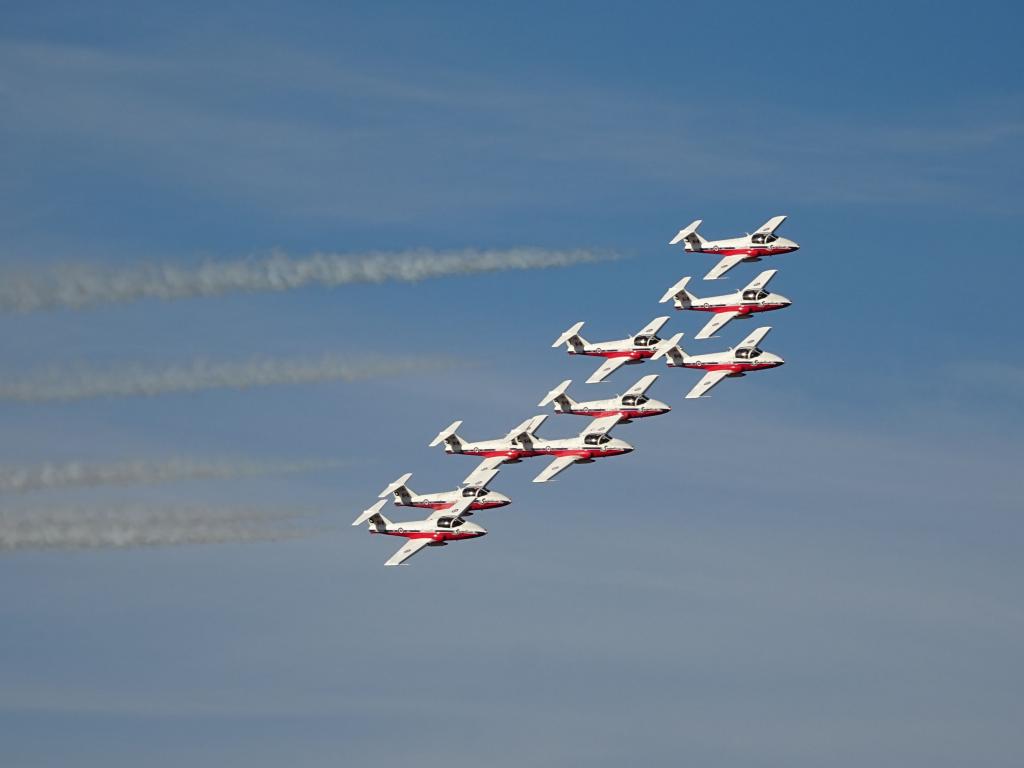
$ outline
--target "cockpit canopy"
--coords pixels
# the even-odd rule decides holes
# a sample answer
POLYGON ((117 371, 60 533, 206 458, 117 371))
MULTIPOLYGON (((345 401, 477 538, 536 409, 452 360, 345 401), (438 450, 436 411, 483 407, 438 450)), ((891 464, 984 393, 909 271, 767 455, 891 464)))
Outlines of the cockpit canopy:
POLYGON ((437 528, 442 528, 447 529, 452 528, 456 528, 464 524, 465 521, 460 518, 442 517, 437 520, 437 528))
POLYGON ((595 446, 607 444, 612 439, 607 435, 587 435, 584 439, 584 443, 587 445, 595 446))
POLYGON ((742 301, 757 301, 765 299, 769 295, 767 291, 761 290, 745 290, 742 294, 742 301))
POLYGON ((757 233, 751 236, 751 243, 757 245, 769 244, 779 239, 775 234, 767 234, 757 233))
POLYGON ((759 348, 745 348, 736 350, 735 355, 737 359, 753 359, 761 355, 764 352, 759 348))
POLYGON ((626 395, 622 397, 621 402, 622 406, 639 406, 649 401, 649 399, 646 395, 640 394, 642 395, 626 395))
POLYGON ((488 489, 480 487, 471 487, 462 488, 462 496, 467 498, 470 497, 482 497, 488 494, 488 489))
POLYGON ((661 340, 657 335, 649 336, 640 335, 633 338, 633 345, 636 347, 649 347, 657 345, 661 340))

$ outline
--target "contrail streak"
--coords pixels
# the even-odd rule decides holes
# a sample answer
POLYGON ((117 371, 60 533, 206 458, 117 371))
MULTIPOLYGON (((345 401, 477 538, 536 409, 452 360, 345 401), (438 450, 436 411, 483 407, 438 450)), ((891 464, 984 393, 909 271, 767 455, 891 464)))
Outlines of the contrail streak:
POLYGON ((318 359, 304 360, 271 359, 236 362, 213 362, 198 360, 186 365, 149 369, 138 366, 110 369, 54 369, 42 374, 23 378, 3 377, 0 381, 0 400, 28 402, 66 401, 100 397, 125 396, 152 396, 170 393, 220 389, 244 389, 285 384, 297 384, 330 381, 353 381, 394 375, 435 371, 456 364, 438 359, 352 360, 325 356, 318 359))
POLYGON ((0 512, 0 551, 51 549, 125 548, 290 539, 309 535, 309 531, 265 524, 266 519, 290 516, 291 512, 220 510, 203 508, 154 509, 128 508, 101 510, 84 510, 68 509, 37 512, 0 512))
POLYGON ((47 463, 35 466, 11 467, 0 466, 0 492, 19 493, 58 488, 77 487, 145 485, 193 479, 223 479, 270 474, 303 472, 340 467, 345 463, 339 460, 318 460, 286 462, 228 461, 202 461, 185 458, 172 458, 161 462, 137 460, 106 463, 70 462, 61 464, 47 463))
POLYGON ((0 274, 0 311, 21 312, 58 308, 77 309, 149 298, 171 300, 239 292, 282 292, 313 285, 332 287, 357 283, 412 282, 445 276, 572 266, 617 258, 614 254, 583 249, 557 250, 526 248, 438 251, 428 249, 354 254, 318 253, 304 257, 294 257, 282 252, 232 261, 210 261, 192 267, 169 263, 134 266, 122 269, 84 265, 62 265, 45 272, 29 273, 7 270, 0 274))

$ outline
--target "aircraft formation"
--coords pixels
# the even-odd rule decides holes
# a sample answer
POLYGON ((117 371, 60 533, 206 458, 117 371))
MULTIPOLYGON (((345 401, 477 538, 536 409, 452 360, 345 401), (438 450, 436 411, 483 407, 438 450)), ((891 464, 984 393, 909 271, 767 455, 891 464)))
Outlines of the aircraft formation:
MULTIPOLYGON (((369 533, 401 537, 407 541, 384 565, 400 565, 426 547, 446 546, 449 542, 477 538, 487 533, 483 527, 466 519, 476 512, 506 506, 512 499, 487 487, 503 466, 538 456, 551 457, 551 461, 532 481, 544 484, 571 466, 632 452, 630 443, 610 435, 611 429, 638 419, 669 413, 671 406, 646 396, 658 374, 645 375, 620 396, 578 402, 567 394, 572 380, 563 381, 540 401, 539 408, 552 404, 556 413, 590 417, 589 423, 575 437, 551 439, 536 434, 548 416, 539 414, 515 427, 502 437, 470 442, 457 433, 463 423, 457 420, 440 432, 428 446, 443 446, 445 452, 484 459, 455 489, 420 495, 407 486, 412 474, 404 474, 379 493, 379 501, 361 513, 351 525, 368 524, 369 533), (395 506, 430 509, 428 518, 394 523, 381 513, 390 496, 395 506)), ((627 338, 590 343, 580 335, 584 322, 575 323, 554 341, 552 348, 565 347, 567 354, 603 358, 602 364, 586 379, 587 384, 600 383, 621 367, 664 358, 669 368, 691 368, 704 373, 684 398, 701 398, 726 377, 741 377, 750 372, 777 367, 785 363, 781 357, 759 348, 772 327, 765 325, 754 330, 736 346, 721 352, 691 355, 681 347, 682 332, 663 340, 658 334, 671 318, 661 315, 627 338)), ((710 313, 711 317, 693 339, 711 339, 731 321, 790 306, 790 299, 766 290, 778 270, 769 268, 735 293, 699 298, 688 290, 692 277, 683 277, 662 295, 661 304, 672 300, 676 310, 710 313)), ((775 234, 787 216, 775 216, 750 235, 709 242, 696 232, 702 221, 697 220, 678 232, 669 245, 682 244, 685 252, 708 253, 722 257, 703 279, 716 280, 741 263, 798 250, 799 244, 775 234)))

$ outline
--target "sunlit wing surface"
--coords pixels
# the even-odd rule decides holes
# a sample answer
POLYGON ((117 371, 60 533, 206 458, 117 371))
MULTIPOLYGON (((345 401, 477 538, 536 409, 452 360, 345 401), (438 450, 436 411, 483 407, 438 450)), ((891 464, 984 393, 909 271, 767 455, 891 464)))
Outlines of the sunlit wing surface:
POLYGON ((623 394, 626 395, 638 396, 644 394, 659 376, 656 374, 651 374, 641 378, 641 379, 623 394))
POLYGON ((586 383, 598 383, 603 381, 610 374, 628 362, 628 358, 624 357, 617 357, 615 358, 608 358, 601 365, 586 381, 586 383))
POLYGON ((564 456, 556 458, 543 470, 534 478, 533 482, 538 483, 546 482, 560 473, 576 462, 576 457, 570 456, 564 456))
POLYGON ((582 434, 585 436, 598 435, 603 435, 610 431, 614 426, 620 422, 621 418, 619 415, 611 415, 593 419, 586 429, 584 429, 582 434))
POLYGON ((737 255, 724 256, 704 277, 705 280, 719 279, 735 266, 743 261, 747 257, 741 254, 737 255))
POLYGON ((669 318, 668 316, 656 318, 635 335, 641 336, 639 335, 649 336, 656 335, 664 325, 668 322, 669 318))
POLYGON ((427 518, 427 523, 435 527, 438 519, 445 517, 455 518, 460 517, 467 511, 474 501, 475 497, 462 497, 453 504, 449 508, 434 510, 431 515, 427 518))
POLYGON ((698 332, 694 338, 698 340, 712 338, 714 334, 731 320, 741 313, 734 311, 715 313, 705 326, 698 332))
POLYGON ((777 216, 770 219, 757 230, 755 234, 771 234, 785 221, 787 217, 783 215, 784 216, 777 216))
POLYGON ((483 460, 463 481, 463 486, 486 486, 499 472, 498 468, 502 463, 501 457, 491 457, 483 460))
POLYGON ((694 399, 699 398, 706 394, 713 387, 729 375, 729 371, 717 370, 707 372, 687 394, 684 399, 694 399))
POLYGON ((743 289, 745 291, 751 290, 758 291, 764 289, 777 272, 779 270, 771 269, 762 272, 743 289))
POLYGON ((431 543, 431 539, 427 538, 420 538, 418 539, 411 539, 384 564, 387 566, 395 566, 400 565, 431 543))
POLYGON ((764 326, 756 329, 751 333, 737 345, 736 349, 743 349, 757 347, 763 340, 771 330, 771 326, 764 326))

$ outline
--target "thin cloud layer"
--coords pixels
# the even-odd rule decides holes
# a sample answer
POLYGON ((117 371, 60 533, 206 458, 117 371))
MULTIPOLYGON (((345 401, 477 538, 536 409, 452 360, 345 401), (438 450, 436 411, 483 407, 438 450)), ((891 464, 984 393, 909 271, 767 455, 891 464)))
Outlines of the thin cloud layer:
POLYGON ((106 509, 85 509, 69 508, 32 511, 0 511, 0 551, 63 549, 127 548, 291 539, 308 535, 307 531, 281 524, 284 519, 296 515, 293 511, 222 509, 195 507, 169 508, 123 507, 106 509))
POLYGON ((131 460, 106 463, 83 462, 47 463, 34 466, 0 467, 0 492, 23 493, 42 490, 75 487, 120 486, 146 485, 196 479, 224 479, 271 474, 304 472, 338 467, 345 463, 339 460, 282 461, 270 462, 227 460, 204 461, 188 458, 172 458, 161 461, 131 460))
POLYGON ((0 273, 0 312, 26 312, 61 308, 75 310, 148 298, 171 300, 246 292, 283 292, 314 285, 333 287, 359 283, 414 282, 439 277, 504 271, 556 268, 607 260, 615 256, 583 249, 551 250, 536 248, 516 248, 504 250, 472 250, 438 251, 424 249, 390 253, 376 252, 360 254, 317 253, 306 257, 294 257, 282 252, 234 261, 211 261, 192 267, 169 263, 144 265, 120 269, 83 265, 62 265, 45 272, 29 273, 6 270, 0 273))
POLYGON ((332 381, 352 381, 389 376, 430 372, 457 365, 449 361, 431 359, 361 360, 328 356, 305 360, 267 359, 236 362, 196 360, 189 364, 154 368, 138 366, 98 369, 52 369, 44 373, 22 378, 6 377, 0 381, 0 401, 36 402, 69 401, 100 397, 147 396, 220 389, 245 389, 286 384, 299 384, 332 381))

